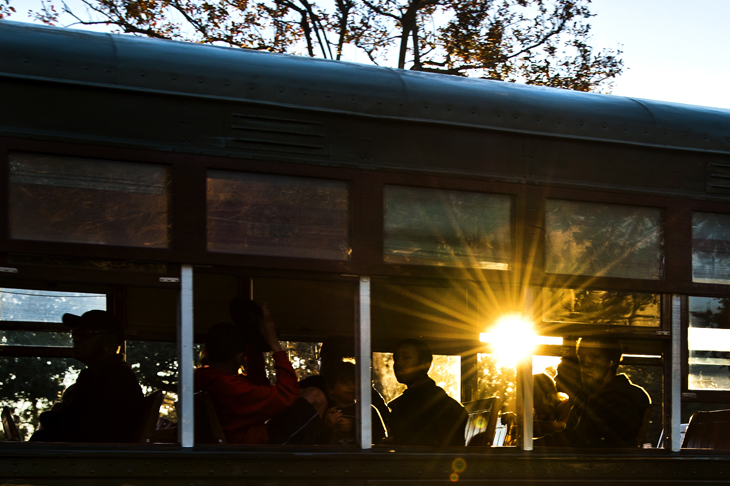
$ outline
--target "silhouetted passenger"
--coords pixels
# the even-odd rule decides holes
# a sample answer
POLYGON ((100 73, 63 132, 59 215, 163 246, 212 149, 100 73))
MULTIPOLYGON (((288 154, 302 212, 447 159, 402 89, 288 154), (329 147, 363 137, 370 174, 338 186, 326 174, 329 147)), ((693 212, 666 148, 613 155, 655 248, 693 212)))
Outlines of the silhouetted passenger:
POLYGON ((571 354, 563 357, 557 368, 557 374, 555 378, 556 387, 558 392, 567 395, 568 398, 562 401, 557 407, 556 420, 567 424, 569 416, 581 387, 580 365, 577 356, 571 354))
POLYGON ((427 374, 431 366, 433 357, 430 348, 421 340, 409 339, 398 342, 394 355, 394 370, 397 380, 408 387, 404 393, 389 403, 391 410, 388 444, 403 445, 415 445, 441 447, 451 445, 464 445, 465 428, 468 416, 461 404, 447 395, 427 374))
POLYGON ((643 440, 639 435, 643 428, 647 412, 650 406, 650 398, 643 388, 634 384, 623 374, 616 375, 623 354, 619 341, 611 338, 589 337, 578 341, 577 351, 581 372, 581 389, 570 415, 566 429, 552 434, 535 442, 536 445, 579 447, 637 447, 643 440))
POLYGON ((109 312, 94 309, 79 316, 65 313, 61 319, 72 331, 74 357, 87 366, 79 375, 75 383, 65 390, 61 402, 55 404, 52 409, 40 415, 41 428, 31 436, 31 441, 76 442, 135 442, 134 434, 141 419, 140 415, 143 393, 137 379, 120 352, 124 344, 123 328, 119 320, 109 312))
POLYGON ((555 383, 551 377, 544 373, 533 375, 533 399, 534 419, 541 421, 554 421, 556 418, 556 408, 560 401, 555 383))
POLYGON ((229 305, 229 313, 233 322, 237 325, 242 335, 245 345, 244 356, 246 375, 251 382, 261 385, 271 385, 266 373, 265 352, 271 352, 271 348, 262 335, 261 331, 264 321, 264 312, 260 305, 250 299, 241 297, 233 299, 229 305))
POLYGON ((195 369, 194 379, 196 391, 208 391, 228 442, 242 444, 300 444, 313 442, 326 406, 326 399, 320 390, 313 388, 300 390, 295 372, 280 344, 266 306, 262 309, 263 321, 261 331, 262 338, 273 352, 277 380, 276 385, 262 384, 259 379, 254 380, 238 372, 245 363, 246 341, 240 326, 236 324, 220 323, 213 326, 207 334, 205 346, 208 365, 195 369))
POLYGON ((533 375, 533 437, 540 437, 564 428, 566 424, 557 421, 557 408, 561 402, 555 383, 551 377, 544 373, 533 375))
MULTIPOLYGON (((333 374, 337 374, 336 370, 340 369, 344 358, 354 358, 354 341, 352 337, 338 336, 332 336, 325 339, 320 349, 320 374, 307 377, 300 382, 300 387, 316 387, 323 391, 328 398, 328 410, 337 407, 331 396, 328 377, 333 374)), ((371 386, 371 405, 374 409, 371 413, 371 433, 372 441, 377 444, 383 437, 387 436, 387 421, 390 411, 382 397, 375 388, 371 386)))

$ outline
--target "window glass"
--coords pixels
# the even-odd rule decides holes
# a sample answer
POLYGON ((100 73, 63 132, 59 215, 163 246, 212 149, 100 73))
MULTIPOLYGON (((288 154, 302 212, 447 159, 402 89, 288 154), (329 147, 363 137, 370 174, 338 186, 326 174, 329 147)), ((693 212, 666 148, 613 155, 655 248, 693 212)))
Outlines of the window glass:
POLYGON ((696 390, 730 390, 730 375, 728 371, 730 364, 730 298, 689 297, 689 303, 690 313, 688 335, 689 367, 688 388, 696 390))
POLYGON ((657 327, 661 325, 660 316, 661 300, 659 294, 630 293, 626 292, 594 290, 559 289, 545 288, 543 294, 545 307, 544 322, 576 323, 647 327, 657 327))
MULTIPOLYGON (((640 365, 624 363, 619 366, 618 371, 619 374, 625 374, 634 384, 643 388, 650 397, 652 405, 650 409, 649 423, 642 443, 646 446, 656 447, 662 434, 663 426, 662 412, 663 390, 663 368, 661 360, 657 359, 655 365, 651 364, 644 364, 640 365)), ((623 360, 628 361, 626 354, 623 360)))
POLYGON ((484 399, 494 396, 499 396, 502 400, 499 419, 497 423, 494 441, 494 446, 516 446, 518 438, 517 429, 519 428, 516 424, 518 420, 517 407, 517 391, 516 366, 512 360, 505 361, 498 354, 478 353, 477 358, 477 387, 474 399, 484 399))
MULTIPOLYGON (((290 362, 297 375, 297 379, 300 381, 311 376, 319 374, 319 352, 321 348, 321 343, 316 342, 281 341, 282 348, 286 352, 290 362)), ((266 366, 266 373, 271 382, 275 382, 276 376, 275 362, 271 353, 267 353, 265 358, 266 366)))
POLYGON ((22 153, 10 153, 10 237, 17 239, 162 248, 169 247, 169 176, 166 167, 158 165, 22 153))
MULTIPOLYGON (((448 395, 457 401, 461 402, 461 356, 433 355, 433 362, 428 374, 448 395)), ((376 389, 383 397, 386 403, 388 403, 399 396, 406 390, 406 386, 398 382, 393 371, 393 354, 374 352, 373 357, 373 384, 376 389)))
POLYGON ((44 411, 50 409, 54 402, 59 401, 65 388, 74 383, 83 366, 76 360, 69 358, 19 357, 0 356, 0 407, 8 405, 22 436, 26 441, 40 425, 39 416, 44 411))
MULTIPOLYGON (((175 402, 177 401, 178 379, 177 343, 150 341, 128 340, 126 344, 126 360, 134 372, 143 391, 147 395, 161 389, 165 394, 159 415, 165 419, 175 422, 176 418, 175 402)), ((194 356, 198 356, 203 345, 194 345, 193 350, 194 356)))
POLYGON ((43 322, 62 322, 62 314, 69 313, 79 315, 90 310, 106 310, 106 295, 102 294, 22 289, 0 288, 0 321, 43 322))
POLYGON ((693 282, 730 284, 730 215, 725 215, 706 213, 692 213, 692 256, 693 282))
POLYGON ((36 332, 32 331, 6 330, 0 330, 0 345, 9 346, 35 346, 66 347, 73 347, 71 332, 52 332, 42 331, 36 332))
POLYGON ((349 235, 349 196, 347 183, 340 181, 219 171, 209 171, 207 182, 207 238, 209 251, 247 254, 343 260, 349 259, 351 254, 349 235))
POLYGON ((663 275, 664 252, 661 210, 648 208, 555 200, 547 200, 546 205, 546 271, 552 273, 645 279, 661 279, 663 275))
POLYGON ((511 248, 511 223, 512 201, 511 196, 394 186, 386 186, 384 197, 384 260, 390 263, 475 267, 485 269, 508 270, 511 248))

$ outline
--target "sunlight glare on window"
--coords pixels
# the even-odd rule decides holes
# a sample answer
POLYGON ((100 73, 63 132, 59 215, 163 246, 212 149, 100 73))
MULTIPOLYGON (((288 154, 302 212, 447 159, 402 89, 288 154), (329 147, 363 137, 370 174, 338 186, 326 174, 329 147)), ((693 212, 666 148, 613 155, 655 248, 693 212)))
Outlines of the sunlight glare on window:
POLYGON ((537 345, 562 345, 562 337, 539 336, 535 333, 532 323, 519 314, 508 314, 497 319, 493 327, 487 332, 480 334, 480 341, 490 344, 493 352, 498 358, 500 366, 513 366, 530 356, 537 345))

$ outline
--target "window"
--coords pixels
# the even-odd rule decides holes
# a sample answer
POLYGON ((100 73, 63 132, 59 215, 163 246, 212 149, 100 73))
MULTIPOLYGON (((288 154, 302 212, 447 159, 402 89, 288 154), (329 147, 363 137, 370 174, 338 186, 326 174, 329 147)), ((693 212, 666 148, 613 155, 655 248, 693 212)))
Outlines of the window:
MULTIPOLYGON (((461 402, 461 356, 439 355, 434 354, 432 365, 428 373, 429 377, 451 397, 457 401, 461 402)), ((394 362, 392 353, 373 352, 373 385, 387 403, 401 395, 406 389, 406 385, 399 383, 396 378, 393 369, 394 362)))
POLYGON ((664 260, 662 219, 660 209, 555 200, 547 200, 546 205, 546 271, 550 273, 645 279, 663 279, 663 266, 664 260))
POLYGON ((730 284, 730 215, 726 215, 706 213, 692 213, 692 265, 694 282, 722 284, 730 284))
POLYGON ((688 336, 689 364, 688 389, 693 390, 730 390, 730 375, 727 370, 730 365, 730 298, 689 297, 689 321, 688 336))
POLYGON ((384 198, 384 260, 389 263, 472 267, 497 270, 508 270, 511 251, 511 224, 512 200, 510 196, 395 186, 386 186, 384 198))
POLYGON ((40 414, 51 407, 53 403, 60 400, 64 389, 74 383, 83 366, 77 360, 70 358, 38 357, 22 357, 0 356, 0 407, 5 406, 9 407, 24 440, 27 440, 40 425, 40 414))
POLYGON ((68 347, 72 346, 70 333, 61 324, 63 314, 68 313, 80 315, 89 310, 97 309, 106 311, 106 294, 100 294, 5 288, 0 288, 0 322, 5 323, 0 333, 0 345, 21 346, 53 346, 68 347), (57 331, 40 330, 38 327, 30 328, 29 323, 56 323, 60 325, 57 331), (15 321, 18 325, 11 325, 15 321))
POLYGON ((634 293, 613 291, 544 288, 543 292, 544 310, 544 322, 559 323, 574 323, 625 326, 648 327, 657 327, 661 325, 660 316, 661 300, 659 294, 634 293))
POLYGON ((10 232, 13 239, 97 244, 141 247, 164 248, 169 247, 169 176, 166 167, 158 165, 22 153, 10 153, 10 232))
POLYGON ((209 171, 207 183, 207 232, 208 250, 217 252, 341 260, 348 260, 351 255, 349 236, 349 195, 347 182, 304 178, 218 171, 209 171))

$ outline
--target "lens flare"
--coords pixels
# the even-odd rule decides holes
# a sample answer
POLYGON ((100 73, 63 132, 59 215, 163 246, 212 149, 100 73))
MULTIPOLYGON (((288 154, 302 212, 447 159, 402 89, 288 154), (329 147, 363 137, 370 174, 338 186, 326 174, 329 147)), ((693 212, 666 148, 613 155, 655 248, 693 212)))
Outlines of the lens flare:
POLYGON ((456 473, 462 473, 466 468, 466 461, 462 458, 456 458, 452 463, 452 470, 456 473))
POLYGON ((452 473, 450 476, 450 481, 453 482, 457 482, 459 479, 459 474, 455 473, 452 473))
POLYGON ((516 314, 511 314, 499 318, 489 332, 480 335, 480 340, 490 344, 494 354, 497 356, 499 366, 512 367, 522 360, 531 355, 538 340, 531 323, 520 315, 516 314))

